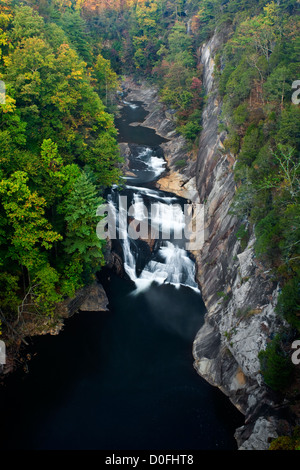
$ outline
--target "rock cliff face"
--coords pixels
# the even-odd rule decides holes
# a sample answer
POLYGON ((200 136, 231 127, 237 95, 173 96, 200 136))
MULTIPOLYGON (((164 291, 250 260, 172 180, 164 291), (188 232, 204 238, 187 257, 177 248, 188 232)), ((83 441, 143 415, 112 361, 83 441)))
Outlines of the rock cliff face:
POLYGON ((205 324, 198 333, 193 345, 194 365, 199 374, 212 384, 219 387, 245 415, 245 426, 237 430, 236 436, 240 449, 268 449, 270 439, 277 437, 278 419, 274 401, 262 380, 258 355, 259 351, 265 348, 269 337, 280 327, 279 320, 274 311, 278 293, 277 285, 273 282, 255 257, 253 245, 255 241, 253 234, 246 247, 242 247, 236 235, 241 222, 228 212, 235 192, 235 187, 232 167, 235 161, 231 155, 224 152, 223 142, 226 135, 218 132, 218 117, 222 105, 219 101, 213 77, 214 62, 213 57, 223 38, 216 35, 202 48, 201 57, 204 73, 204 84, 208 98, 203 115, 203 130, 201 135, 196 170, 196 183, 201 203, 205 204, 205 217, 206 239, 201 251, 196 254, 197 266, 197 277, 207 309, 205 324))
POLYGON ((220 35, 214 35, 208 43, 203 46, 200 55, 203 68, 203 81, 207 97, 203 118, 198 155, 196 160, 187 156, 187 149, 183 138, 176 133, 172 114, 159 104, 157 93, 155 89, 127 82, 126 86, 130 91, 127 99, 144 101, 149 114, 144 123, 139 124, 156 129, 157 133, 170 140, 162 145, 169 169, 169 173, 158 181, 157 186, 204 205, 205 213, 205 242, 200 251, 194 252, 197 268, 197 278, 207 310, 205 322, 195 338, 193 346, 194 367, 199 374, 211 384, 220 388, 245 416, 245 425, 236 431, 236 437, 239 449, 263 450, 268 448, 271 440, 277 437, 280 427, 289 426, 284 405, 277 402, 263 382, 258 357, 259 351, 265 348, 269 337, 282 325, 274 311, 277 302, 278 288, 256 258, 253 247, 255 239, 252 233, 246 247, 242 246, 236 235, 241 222, 228 212, 235 193, 235 185, 233 171, 234 159, 232 155, 225 153, 223 143, 226 136, 224 132, 218 132, 218 118, 222 107, 214 80, 214 54, 225 39, 220 35), (184 157, 188 162, 183 169, 177 170, 176 162, 184 157))

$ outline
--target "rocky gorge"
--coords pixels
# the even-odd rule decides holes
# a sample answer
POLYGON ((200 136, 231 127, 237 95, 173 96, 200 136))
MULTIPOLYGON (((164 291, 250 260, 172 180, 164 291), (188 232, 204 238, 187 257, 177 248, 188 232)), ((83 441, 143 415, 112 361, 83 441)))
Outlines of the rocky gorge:
MULTIPOLYGON (((271 440, 282 434, 287 434, 296 421, 293 411, 287 402, 268 388, 264 383, 258 358, 259 351, 266 348, 269 338, 283 325, 275 312, 275 308, 279 289, 277 284, 256 257, 254 249, 255 238, 252 232, 246 244, 242 244, 236 235, 242 222, 229 212, 236 189, 233 171, 236 157, 225 151, 224 144, 226 133, 218 130, 219 118, 222 108, 214 75, 214 58, 224 38, 217 33, 199 51, 199 62, 203 69, 203 81, 206 97, 202 120, 202 129, 197 152, 191 150, 182 136, 177 133, 173 110, 167 109, 160 103, 158 89, 144 82, 136 82, 129 77, 124 80, 123 85, 127 101, 140 102, 148 113, 144 121, 132 123, 134 127, 142 126, 152 129, 166 141, 160 145, 168 166, 156 184, 156 188, 182 197, 195 204, 204 205, 205 236, 203 246, 191 252, 196 265, 196 278, 206 309, 205 321, 194 339, 192 350, 195 371, 212 386, 219 388, 245 417, 244 425, 236 429, 235 437, 239 450, 267 450, 271 440)), ((43 323, 39 332, 24 331, 24 336, 50 333, 56 336, 64 327, 64 320, 74 315, 78 310, 84 312, 108 312, 109 302, 105 291, 98 281, 76 293, 75 299, 68 299, 59 306, 58 315, 62 320, 54 326, 43 323)), ((124 273, 121 256, 109 246, 106 255, 107 267, 122 277, 124 273)), ((120 150, 126 162, 131 151, 127 143, 120 143, 120 150)), ((124 174, 130 176, 130 169, 125 163, 124 174)), ((13 366, 8 362, 6 372, 12 371, 13 366)), ((151 247, 152 240, 147 240, 146 244, 151 247)))
POLYGON ((222 106, 214 76, 214 58, 222 41, 222 35, 216 34, 199 50, 199 60, 203 68, 203 82, 206 96, 198 151, 196 156, 187 149, 185 139, 176 133, 172 110, 168 110, 160 103, 157 89, 144 83, 136 83, 129 78, 125 80, 126 101, 142 101, 148 114, 144 122, 134 124, 155 129, 157 134, 168 140, 161 145, 169 169, 156 184, 159 189, 172 192, 193 202, 203 204, 205 213, 205 240, 201 249, 193 252, 197 268, 197 279, 207 311, 204 324, 198 332, 193 344, 194 367, 199 375, 211 384, 219 388, 245 416, 245 424, 236 430, 235 437, 240 450, 267 450, 271 440, 288 431, 296 419, 289 405, 274 393, 265 385, 261 374, 258 353, 265 348, 269 339, 283 324, 275 312, 279 287, 256 257, 254 250, 255 237, 252 232, 244 246, 236 236, 242 222, 229 212, 236 189, 233 172, 235 157, 225 151, 223 143, 227 133, 218 131, 218 120, 222 106), (186 160, 185 166, 179 168, 177 161, 186 160))

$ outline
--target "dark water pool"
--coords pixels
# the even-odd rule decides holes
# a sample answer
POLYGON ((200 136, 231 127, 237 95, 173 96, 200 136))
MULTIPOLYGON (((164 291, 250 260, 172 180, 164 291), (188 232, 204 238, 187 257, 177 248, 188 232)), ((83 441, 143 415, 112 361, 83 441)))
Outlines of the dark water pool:
POLYGON ((205 309, 200 296, 188 288, 177 289, 172 286, 154 286, 138 296, 131 295, 133 287, 129 282, 114 276, 104 283, 110 300, 110 313, 80 313, 68 320, 64 330, 60 335, 37 338, 29 349, 37 354, 29 364, 29 373, 25 374, 20 372, 10 378, 1 390, 2 449, 146 449, 236 449, 233 433, 236 427, 241 424, 241 417, 221 392, 209 385, 199 377, 193 368, 191 345, 195 335, 202 322, 205 309))

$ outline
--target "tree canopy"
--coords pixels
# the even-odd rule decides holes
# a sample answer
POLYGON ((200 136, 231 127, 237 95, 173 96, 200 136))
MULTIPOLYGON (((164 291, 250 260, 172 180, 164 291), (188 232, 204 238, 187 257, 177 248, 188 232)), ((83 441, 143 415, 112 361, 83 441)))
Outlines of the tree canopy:
POLYGON ((91 281, 103 264, 103 242, 96 237, 97 216, 96 211, 105 189, 111 185, 119 182, 121 161, 117 142, 113 116, 108 112, 106 95, 103 90, 114 91, 118 85, 117 78, 109 63, 98 54, 98 61, 92 57, 92 45, 85 35, 85 21, 79 14, 80 2, 49 2, 48 7, 38 2, 32 2, 31 6, 19 6, 8 0, 0 0, 0 76, 6 87, 5 103, 0 105, 0 200, 1 222, 0 237, 1 289, 0 310, 6 324, 17 326, 27 321, 55 315, 57 305, 67 296, 73 296, 77 289, 91 281))

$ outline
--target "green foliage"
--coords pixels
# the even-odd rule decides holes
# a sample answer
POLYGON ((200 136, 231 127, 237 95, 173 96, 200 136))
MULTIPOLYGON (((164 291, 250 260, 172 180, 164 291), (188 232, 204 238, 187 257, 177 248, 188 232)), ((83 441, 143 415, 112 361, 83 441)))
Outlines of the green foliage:
POLYGON ((106 106, 108 105, 108 101, 111 101, 111 96, 113 96, 118 88, 118 77, 116 73, 112 70, 111 66, 110 61, 106 59, 100 54, 99 54, 96 61, 95 70, 95 74, 97 81, 97 89, 102 100, 105 102, 106 106))
POLYGON ((267 214, 267 216, 261 220, 260 220, 256 226, 255 231, 257 238, 256 247, 256 253, 260 256, 262 256, 271 258, 279 254, 277 252, 278 248, 278 241, 280 233, 280 219, 278 214, 276 211, 272 211, 267 214))
POLYGON ((84 21, 81 17, 79 11, 74 11, 66 10, 58 22, 58 23, 66 34, 68 41, 76 50, 81 57, 87 64, 88 66, 92 66, 93 62, 92 52, 92 48, 90 43, 88 39, 88 34, 86 30, 86 26, 84 21))
POLYGON ((45 199, 38 196, 36 192, 31 192, 27 184, 28 176, 23 172, 18 171, 12 174, 9 179, 3 179, 0 183, 0 195, 3 214, 6 220, 6 237, 9 243, 6 249, 6 253, 5 258, 9 258, 16 260, 29 269, 39 263, 38 248, 50 249, 54 243, 62 238, 59 234, 53 231, 51 226, 45 216, 45 199))
POLYGON ((247 120, 249 116, 249 112, 248 105, 247 103, 242 103, 234 110, 233 115, 233 121, 234 125, 240 126, 246 123, 247 120))
POLYGON ((234 154, 237 154, 239 150, 240 146, 240 137, 234 129, 230 129, 230 130, 226 139, 224 142, 224 144, 225 150, 229 151, 234 154))
POLYGON ((186 27, 183 23, 178 21, 172 28, 168 37, 168 47, 164 48, 163 59, 154 69, 160 83, 160 92, 162 101, 177 111, 177 131, 183 135, 188 142, 194 142, 199 134, 201 130, 202 84, 200 77, 199 70, 197 70, 194 57, 192 53, 192 42, 191 37, 186 34, 186 27))
POLYGON ((300 107, 296 105, 290 104, 288 103, 280 115, 279 120, 280 118, 278 131, 276 135, 276 141, 279 143, 288 145, 294 147, 299 151, 300 147, 300 136, 299 132, 300 112, 300 107))
POLYGON ((226 97, 230 97, 230 104, 234 107, 239 105, 244 99, 248 98, 251 90, 251 82, 253 78, 254 73, 253 68, 251 68, 247 61, 241 61, 237 67, 231 73, 228 78, 225 89, 226 97))
POLYGON ((187 163, 185 159, 181 159, 177 161, 176 160, 175 164, 177 168, 182 168, 187 165, 185 164, 187 163))
POLYGON ((300 274, 299 274, 286 282, 281 291, 279 295, 278 302, 276 308, 277 313, 287 320, 292 326, 300 331, 300 274))
POLYGON ((14 17, 12 22, 13 28, 10 34, 12 41, 22 41, 28 38, 30 38, 43 35, 44 25, 44 21, 42 17, 38 15, 38 13, 28 6, 22 6, 20 7, 16 6, 14 12, 14 17))
POLYGON ((254 161, 263 142, 263 138, 261 132, 259 128, 253 125, 248 127, 244 138, 242 142, 240 151, 239 156, 239 163, 244 164, 250 167, 253 161, 254 161))
POLYGON ((299 426, 296 426, 293 430, 292 434, 288 436, 280 436, 272 441, 270 445, 268 450, 299 450, 300 448, 300 430, 299 426))
POLYGON ((240 240, 241 244, 241 248, 243 251, 246 247, 248 243, 249 239, 249 226, 248 228, 247 224, 242 224, 239 228, 236 234, 237 239, 240 240))
POLYGON ((19 277, 16 272, 14 275, 8 272, 3 270, 0 274, 0 298, 1 308, 6 312, 16 312, 20 301, 18 294, 19 287, 18 283, 19 277))
POLYGON ((255 195, 255 189, 249 177, 249 173, 246 168, 244 175, 244 184, 240 185, 236 191, 235 196, 230 208, 230 213, 238 217, 243 220, 245 217, 249 217, 251 213, 251 210, 253 206, 255 195))
POLYGON ((183 125, 178 127, 177 130, 189 141, 194 141, 199 133, 200 133, 201 127, 199 123, 193 120, 187 122, 187 123, 183 125))
POLYGON ((96 226, 99 221, 96 216, 97 207, 105 201, 98 196, 96 188, 86 173, 83 173, 76 181, 73 189, 60 208, 60 212, 64 213, 64 218, 66 222, 66 235, 64 243, 65 251, 81 260, 82 264, 85 268, 85 275, 87 280, 90 279, 90 274, 94 273, 95 269, 99 268, 104 264, 104 260, 102 252, 103 245, 103 241, 98 238, 96 232, 96 226))
MULTIPOLYGON (((121 160, 119 154, 113 117, 106 110, 101 98, 106 101, 107 96, 103 90, 113 93, 117 87, 117 77, 90 38, 86 33, 86 22, 79 12, 67 7, 61 11, 52 0, 47 5, 35 4, 36 9, 1 0, 0 19, 0 76, 6 85, 6 103, 0 106, 0 261, 1 265, 0 282, 0 310, 6 321, 18 327, 41 317, 55 315, 57 305, 67 296, 71 296, 93 278, 94 274, 104 264, 103 243, 96 237, 96 227, 99 219, 96 215, 97 206, 103 201, 101 195, 106 187, 119 182, 121 160), (45 18, 38 14, 38 9, 43 12, 45 18), (94 50, 99 52, 93 57, 94 50)), ((9 334, 4 322, 3 334, 9 334)))
MULTIPOLYGON (((254 6, 249 4, 237 12, 235 2, 231 2, 233 24, 232 33, 219 52, 216 68, 216 74, 223 103, 221 119, 222 129, 228 132, 224 143, 225 151, 230 151, 235 157, 234 173, 237 189, 230 212, 242 219, 246 217, 254 230, 256 237, 255 250, 256 256, 270 267, 274 277, 282 287, 277 310, 293 327, 299 328, 299 289, 300 253, 299 238, 300 232, 299 181, 300 171, 299 154, 300 146, 299 137, 300 107, 292 102, 292 82, 299 73, 299 63, 296 58, 299 45, 299 17, 295 14, 296 2, 278 4, 271 2, 254 6)), ((222 14, 215 12, 215 19, 222 14)))
POLYGON ((33 294, 34 302, 38 308, 42 312, 47 312, 47 315, 53 316, 55 312, 56 305, 63 300, 63 296, 58 292, 57 286, 59 282, 59 273, 52 267, 48 264, 45 264, 42 268, 37 271, 33 279, 33 294))
POLYGON ((170 33, 168 37, 169 55, 171 61, 175 61, 179 54, 186 52, 188 54, 192 46, 192 42, 191 37, 186 34, 186 26, 180 22, 176 22, 170 33))
POLYGON ((192 116, 195 111, 201 113, 203 94, 201 78, 201 72, 197 66, 196 54, 197 50, 193 35, 187 34, 187 26, 185 18, 185 1, 170 2, 166 0, 151 0, 146 2, 141 1, 137 2, 130 1, 123 3, 128 6, 118 15, 118 7, 103 7, 94 17, 92 12, 87 24, 95 38, 103 37, 102 48, 99 63, 101 69, 96 65, 95 75, 101 89, 101 95, 106 103, 107 91, 105 80, 105 62, 110 58, 110 63, 118 73, 137 75, 159 85, 160 94, 162 102, 176 111, 178 129, 191 143, 195 141, 201 129, 200 124, 201 117, 192 116))
POLYGON ((290 383, 291 375, 293 369, 291 359, 288 353, 285 351, 283 343, 279 334, 277 334, 268 344, 265 351, 259 351, 259 358, 261 366, 261 372, 264 378, 265 383, 271 388, 276 391, 281 391, 290 383))
POLYGON ((83 272, 84 268, 80 254, 76 253, 73 255, 68 257, 70 262, 64 266, 63 274, 62 272, 60 283, 60 291, 62 295, 70 298, 74 297, 76 291, 84 286, 83 272))

